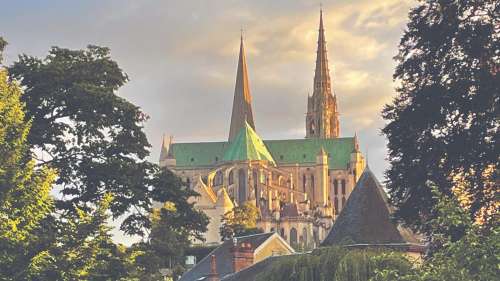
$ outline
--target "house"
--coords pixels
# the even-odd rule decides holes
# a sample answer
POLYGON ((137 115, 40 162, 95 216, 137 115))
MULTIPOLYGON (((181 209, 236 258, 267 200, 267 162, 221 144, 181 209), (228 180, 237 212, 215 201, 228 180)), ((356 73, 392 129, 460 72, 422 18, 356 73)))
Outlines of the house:
POLYGON ((294 250, 281 236, 274 232, 272 233, 264 233, 238 237, 231 240, 224 241, 221 245, 212 251, 208 256, 204 258, 190 270, 183 274, 179 281, 194 281, 198 280, 209 281, 218 281, 231 274, 236 273, 262 261, 269 257, 276 256, 293 254, 294 250))

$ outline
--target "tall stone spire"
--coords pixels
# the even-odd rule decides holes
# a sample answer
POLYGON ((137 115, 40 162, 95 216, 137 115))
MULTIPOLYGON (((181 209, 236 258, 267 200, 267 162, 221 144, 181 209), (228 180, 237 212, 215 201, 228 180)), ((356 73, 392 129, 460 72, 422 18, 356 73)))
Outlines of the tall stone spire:
POLYGON ((318 36, 316 64, 313 87, 313 95, 308 97, 308 109, 306 119, 306 138, 335 138, 339 136, 340 130, 337 107, 336 96, 332 95, 331 82, 328 64, 327 51, 324 27, 323 22, 323 14, 321 8, 320 13, 319 32, 318 36))
POLYGON ((254 130, 255 128, 251 103, 252 99, 250 91, 246 58, 243 41, 243 35, 241 35, 239 59, 238 64, 236 81, 234 94, 230 128, 229 137, 229 141, 231 141, 235 138, 242 128, 244 128, 246 121, 254 130))
POLYGON ((314 79, 314 90, 322 93, 323 94, 331 94, 331 85, 328 64, 326 44, 323 22, 322 10, 320 10, 320 19, 318 39, 317 53, 316 62, 315 74, 314 79))

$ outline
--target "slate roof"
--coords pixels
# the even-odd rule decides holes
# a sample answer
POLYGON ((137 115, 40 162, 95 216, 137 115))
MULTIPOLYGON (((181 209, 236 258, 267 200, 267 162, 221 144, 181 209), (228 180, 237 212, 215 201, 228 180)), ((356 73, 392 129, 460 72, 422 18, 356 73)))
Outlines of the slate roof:
POLYGON ((271 256, 240 271, 239 272, 228 275, 221 279, 221 281, 254 281, 258 274, 269 270, 273 263, 282 260, 299 255, 303 255, 305 253, 296 253, 296 254, 277 256, 271 256))
MULTIPOLYGON (((355 137, 344 137, 346 138, 322 139, 298 139, 276 140, 263 140, 264 143, 272 157, 278 165, 289 164, 315 164, 317 154, 323 146, 329 156, 328 161, 330 169, 346 169, 350 159, 350 154, 355 148, 355 137)), ((227 142, 202 142, 198 143, 172 143, 171 147, 172 153, 176 161, 176 166, 184 168, 208 167, 222 162, 226 151, 231 144, 227 142)))
POLYGON ((345 245, 362 244, 374 245, 395 244, 419 244, 419 242, 413 234, 407 229, 397 226, 391 219, 392 210, 388 203, 387 196, 379 182, 367 166, 359 179, 348 200, 329 233, 321 245, 326 246, 337 244, 345 245))
MULTIPOLYGON (((230 251, 233 241, 226 241, 215 249, 204 258, 200 261, 190 270, 183 274, 179 281, 194 281, 207 275, 210 271, 210 258, 213 254, 216 257, 217 271, 221 277, 229 274, 233 272, 232 265, 232 257, 230 251)), ((239 237, 237 237, 237 243, 250 243, 255 250, 258 247, 275 233, 263 233, 261 234, 257 234, 239 237)))
POLYGON ((224 154, 223 161, 234 161, 257 160, 266 160, 274 164, 276 163, 262 140, 249 124, 245 120, 244 126, 236 136, 227 149, 224 154))

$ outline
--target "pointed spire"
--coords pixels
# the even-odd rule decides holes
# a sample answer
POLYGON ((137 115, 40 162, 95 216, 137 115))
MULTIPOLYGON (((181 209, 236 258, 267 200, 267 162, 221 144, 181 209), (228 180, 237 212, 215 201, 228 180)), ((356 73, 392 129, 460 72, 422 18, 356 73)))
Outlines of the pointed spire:
POLYGON ((324 94, 331 94, 331 87, 327 55, 326 42, 323 22, 323 18, 322 7, 320 10, 320 18, 318 40, 317 53, 315 74, 314 81, 314 90, 320 90, 324 94))
POLYGON ((340 129, 336 96, 332 95, 331 81, 328 63, 326 41, 323 19, 323 12, 321 7, 320 11, 319 30, 318 35, 316 65, 313 86, 313 93, 312 97, 308 97, 308 110, 306 118, 306 138, 335 138, 339 137, 340 129))
POLYGON ((235 89, 234 93, 233 104, 229 137, 229 141, 232 141, 244 126, 246 121, 254 130, 255 128, 251 103, 252 99, 250 91, 246 58, 244 47, 243 34, 242 30, 240 41, 240 49, 235 89))
POLYGON ((162 145, 160 155, 160 162, 165 159, 171 156, 172 152, 170 151, 170 147, 172 143, 173 137, 168 135, 164 134, 162 140, 162 145))
POLYGON ((355 132, 354 139, 354 148, 353 152, 359 152, 360 148, 359 150, 359 141, 357 136, 357 132, 355 132))

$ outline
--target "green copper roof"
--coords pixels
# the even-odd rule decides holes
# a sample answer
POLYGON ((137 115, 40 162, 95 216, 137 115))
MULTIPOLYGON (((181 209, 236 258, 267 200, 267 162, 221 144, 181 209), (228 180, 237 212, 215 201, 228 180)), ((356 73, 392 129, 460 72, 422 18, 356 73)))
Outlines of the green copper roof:
MULTIPOLYGON (((329 155, 329 169, 346 169, 350 159, 350 155, 354 148, 354 137, 347 138, 323 139, 299 139, 277 140, 268 140, 264 142, 272 157, 278 165, 289 164, 314 164, 316 161, 316 156, 322 146, 329 155)), ((177 166, 184 168, 190 168, 209 167, 215 165, 223 160, 226 151, 231 144, 227 142, 205 142, 201 143, 172 143, 173 154, 176 159, 177 166)))
POLYGON ((245 120, 245 125, 236 136, 227 149, 224 154, 223 161, 234 161, 257 160, 266 160, 274 164, 276 164, 274 160, 263 141, 245 120))

